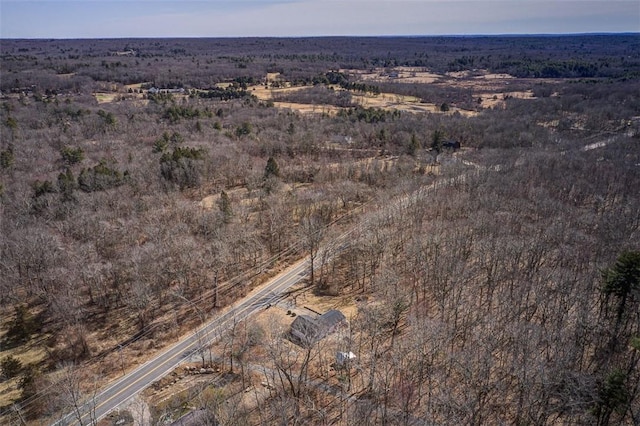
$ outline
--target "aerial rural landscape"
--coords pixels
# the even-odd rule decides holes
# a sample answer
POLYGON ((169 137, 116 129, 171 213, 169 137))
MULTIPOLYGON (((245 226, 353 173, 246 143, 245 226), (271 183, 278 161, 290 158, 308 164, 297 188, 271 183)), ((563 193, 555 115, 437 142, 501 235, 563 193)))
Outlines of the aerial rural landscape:
POLYGON ((552 36, 32 39, 3 39, 0 48, 0 425, 640 425, 640 35, 634 34, 552 36))

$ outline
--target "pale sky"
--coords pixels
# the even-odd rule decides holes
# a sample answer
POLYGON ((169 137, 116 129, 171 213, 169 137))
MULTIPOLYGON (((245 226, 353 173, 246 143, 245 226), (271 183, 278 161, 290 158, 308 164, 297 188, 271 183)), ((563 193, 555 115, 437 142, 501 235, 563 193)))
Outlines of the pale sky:
POLYGON ((485 34, 558 34, 604 32, 640 32, 640 0, 210 0, 206 1, 144 0, 0 0, 0 38, 107 38, 130 37, 194 37, 283 36, 364 35, 462 35, 485 34))

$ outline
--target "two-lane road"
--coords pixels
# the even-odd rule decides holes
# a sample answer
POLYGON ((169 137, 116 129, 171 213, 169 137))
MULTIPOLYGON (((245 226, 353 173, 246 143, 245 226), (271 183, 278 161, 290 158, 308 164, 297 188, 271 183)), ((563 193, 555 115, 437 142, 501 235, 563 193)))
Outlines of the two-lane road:
MULTIPOLYGON (((82 425, 87 425, 106 416, 110 412, 123 404, 142 391, 152 383, 159 380, 170 372, 184 360, 200 349, 204 343, 208 343, 217 337, 235 321, 240 321, 274 303, 291 287, 307 275, 308 265, 306 259, 298 262, 280 274, 273 278, 259 289, 242 300, 223 314, 215 318, 185 339, 178 342, 144 364, 119 379, 97 394, 80 408, 82 425)), ((80 424, 77 412, 69 414, 53 424, 57 426, 80 424)))
MULTIPOLYGON (((274 303, 291 287, 308 275, 308 260, 304 259, 296 263, 269 281, 259 289, 243 299, 223 314, 215 318, 185 339, 178 342, 147 362, 108 386, 80 408, 81 415, 70 413, 53 425, 62 426, 80 423, 77 418, 82 417, 82 425, 87 425, 103 417, 142 391, 152 383, 161 379, 187 358, 198 352, 203 345, 214 340, 232 325, 234 321, 240 321, 274 303)), ((464 182, 468 173, 478 173, 477 166, 472 163, 468 163, 476 167, 476 170, 437 182, 422 188, 412 194, 401 197, 388 207, 402 209, 427 197, 429 193, 442 187, 464 182)), ((363 223, 342 234, 332 242, 346 241, 352 233, 363 227, 363 223)), ((327 248, 322 248, 316 257, 322 258, 321 251, 327 248)))

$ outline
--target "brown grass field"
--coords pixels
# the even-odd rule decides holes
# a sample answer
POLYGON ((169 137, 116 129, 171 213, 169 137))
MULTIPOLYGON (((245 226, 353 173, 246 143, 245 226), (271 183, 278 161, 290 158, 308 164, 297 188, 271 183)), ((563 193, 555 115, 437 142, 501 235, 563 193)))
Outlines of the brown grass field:
MULTIPOLYGON (((483 100, 477 105, 478 110, 490 108, 503 108, 507 98, 534 99, 532 90, 508 90, 515 77, 505 74, 494 74, 481 70, 474 72, 467 71, 442 74, 435 74, 423 68, 397 67, 388 69, 380 68, 368 71, 347 69, 340 71, 352 76, 361 81, 393 83, 434 84, 471 90, 474 98, 483 100)), ((353 102, 365 108, 376 108, 414 113, 451 114, 457 113, 468 117, 477 115, 478 111, 463 109, 451 104, 449 111, 443 113, 435 103, 423 102, 417 97, 390 93, 370 94, 352 93, 353 102)), ((280 80, 280 73, 268 73, 265 77, 266 84, 259 84, 248 87, 248 91, 262 101, 271 101, 279 95, 311 88, 311 85, 301 86, 290 86, 288 82, 280 80), (284 87, 273 88, 267 84, 277 81, 284 87)), ((332 105, 274 101, 273 106, 277 108, 294 111, 304 114, 324 114, 333 115, 343 108, 332 105)), ((143 93, 128 93, 129 89, 140 90, 144 82, 124 86, 124 92, 113 86, 112 91, 101 91, 93 94, 99 104, 116 102, 124 98, 138 100, 146 103, 143 93)), ((218 83, 218 87, 228 87, 233 83, 218 83)), ((331 86, 335 90, 344 90, 337 86, 331 86)))

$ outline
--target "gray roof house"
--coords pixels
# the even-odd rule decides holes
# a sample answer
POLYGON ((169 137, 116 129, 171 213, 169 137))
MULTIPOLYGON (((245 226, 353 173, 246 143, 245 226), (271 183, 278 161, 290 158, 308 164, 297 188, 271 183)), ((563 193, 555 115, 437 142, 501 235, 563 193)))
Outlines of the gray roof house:
POLYGON ((310 345, 322 339, 328 335, 334 332, 341 326, 346 324, 346 318, 339 310, 330 310, 316 318, 306 315, 298 315, 291 325, 290 335, 293 341, 304 346, 310 345))

